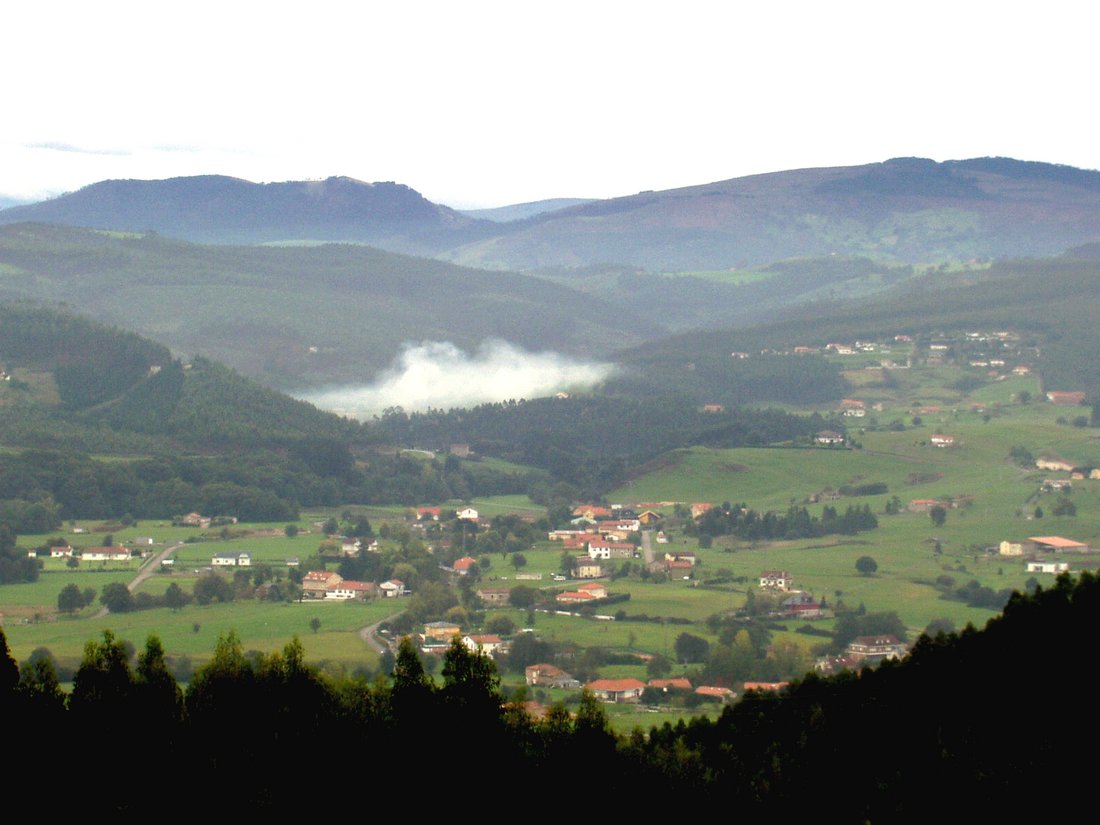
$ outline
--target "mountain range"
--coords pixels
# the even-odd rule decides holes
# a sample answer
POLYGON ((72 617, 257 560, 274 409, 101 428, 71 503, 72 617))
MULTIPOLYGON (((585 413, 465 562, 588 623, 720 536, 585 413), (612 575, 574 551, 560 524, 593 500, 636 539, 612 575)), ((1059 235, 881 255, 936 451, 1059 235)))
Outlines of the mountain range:
POLYGON ((901 158, 867 165, 774 172, 684 188, 581 203, 559 209, 513 207, 503 216, 530 215, 503 223, 480 219, 428 201, 412 189, 396 183, 366 183, 339 176, 325 180, 259 184, 218 175, 151 181, 103 181, 51 200, 0 210, 0 223, 33 221, 132 231, 152 231, 198 242, 251 244, 276 242, 333 241, 367 243, 394 251, 442 257, 464 265, 512 270, 567 269, 613 264, 639 267, 651 272, 725 269, 757 265, 796 257, 863 256, 889 261, 917 263, 1056 254, 1067 248, 1100 239, 1100 172, 1005 158, 985 158, 940 162, 918 158, 901 158))

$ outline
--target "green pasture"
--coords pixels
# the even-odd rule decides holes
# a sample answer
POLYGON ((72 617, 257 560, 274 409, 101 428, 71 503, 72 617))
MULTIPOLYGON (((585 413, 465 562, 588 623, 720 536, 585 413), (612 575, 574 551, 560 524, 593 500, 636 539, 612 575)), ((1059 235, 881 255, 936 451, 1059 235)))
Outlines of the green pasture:
POLYGON ((176 612, 165 608, 106 616, 99 619, 68 619, 22 625, 4 625, 13 656, 24 660, 36 647, 45 646, 64 664, 78 665, 86 642, 99 636, 105 628, 140 647, 150 633, 159 635, 168 656, 189 656, 196 665, 212 656, 219 635, 236 630, 244 648, 269 653, 281 648, 296 635, 301 639, 309 661, 331 661, 351 667, 364 663, 374 664, 378 658, 358 636, 358 630, 393 615, 402 608, 391 600, 377 600, 369 603, 333 602, 276 603, 256 601, 242 601, 204 606, 189 605, 176 612), (321 623, 318 632, 313 632, 309 623, 315 616, 321 623))

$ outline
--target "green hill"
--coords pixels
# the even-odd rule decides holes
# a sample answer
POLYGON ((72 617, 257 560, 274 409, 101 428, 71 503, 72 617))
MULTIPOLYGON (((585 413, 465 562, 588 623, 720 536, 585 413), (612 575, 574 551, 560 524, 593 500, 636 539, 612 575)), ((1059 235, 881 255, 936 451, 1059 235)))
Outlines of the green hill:
POLYGON ((164 342, 180 355, 198 353, 227 364, 271 386, 298 389, 367 380, 392 361, 407 341, 444 340, 471 351, 488 338, 500 338, 530 350, 550 349, 581 356, 601 356, 615 348, 661 332, 660 325, 641 323, 633 312, 544 280, 511 273, 465 269, 443 262, 395 254, 363 246, 335 244, 312 247, 252 247, 204 246, 151 235, 130 235, 54 226, 24 225, 0 226, 0 299, 28 299, 68 305, 104 322, 119 325, 164 342))

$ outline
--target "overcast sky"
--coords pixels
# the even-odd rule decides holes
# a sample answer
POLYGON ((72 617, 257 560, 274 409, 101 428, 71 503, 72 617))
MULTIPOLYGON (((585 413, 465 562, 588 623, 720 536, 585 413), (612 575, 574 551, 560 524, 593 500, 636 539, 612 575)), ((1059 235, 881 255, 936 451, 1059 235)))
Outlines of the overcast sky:
POLYGON ((731 3, 673 2, 414 2, 361 5, 324 2, 63 2, 7 4, 0 33, 0 55, 5 72, 0 138, 0 195, 37 199, 108 178, 154 178, 213 173, 270 181, 346 176, 407 184, 434 201, 460 206, 491 206, 555 197, 607 197, 793 168, 867 163, 904 155, 947 159, 999 155, 1100 169, 1095 110, 1095 24, 1100 13, 1080 3, 874 2, 773 2, 742 10, 731 3))

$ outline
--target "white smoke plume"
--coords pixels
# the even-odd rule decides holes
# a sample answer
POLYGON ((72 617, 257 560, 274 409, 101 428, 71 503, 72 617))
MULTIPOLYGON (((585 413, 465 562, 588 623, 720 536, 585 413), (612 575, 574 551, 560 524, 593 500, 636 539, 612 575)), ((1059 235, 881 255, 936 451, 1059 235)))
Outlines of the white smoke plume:
POLYGON ((611 364, 577 361, 555 352, 531 353, 499 339, 482 342, 475 352, 468 354, 449 342, 427 342, 408 344, 392 365, 371 385, 336 387, 301 396, 317 407, 361 419, 365 419, 398 405, 408 411, 472 406, 481 403, 546 396, 561 391, 589 387, 606 379, 615 368, 611 364))

